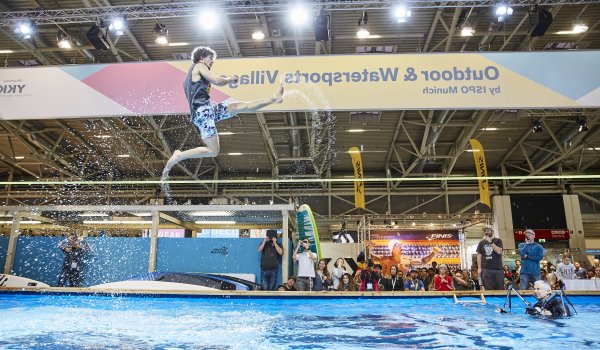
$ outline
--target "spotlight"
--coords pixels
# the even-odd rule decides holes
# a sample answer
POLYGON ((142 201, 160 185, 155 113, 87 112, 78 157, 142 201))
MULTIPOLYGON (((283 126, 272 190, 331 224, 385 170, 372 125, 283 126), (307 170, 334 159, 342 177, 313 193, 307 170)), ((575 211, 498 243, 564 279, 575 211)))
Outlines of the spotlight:
POLYGON ((262 30, 258 29, 256 29, 252 34, 252 39, 257 40, 263 40, 265 38, 265 34, 262 30))
POLYGON ((589 28, 587 25, 581 22, 574 22, 573 25, 572 32, 576 34, 587 32, 587 31, 589 28))
POLYGON ((587 132, 589 129, 587 125, 587 118, 583 116, 579 116, 581 117, 577 117, 576 122, 578 125, 578 132, 587 132))
POLYGON ((461 31, 461 36, 464 37, 468 37, 473 36, 475 31, 470 25, 466 24, 462 26, 461 31))
POLYGON ((15 30, 16 33, 20 35, 22 39, 30 39, 35 33, 35 26, 31 21, 27 21, 19 24, 17 28, 15 30))
POLYGON ((543 131, 543 127, 541 122, 538 118, 534 118, 533 120, 532 118, 532 132, 535 133, 541 132, 543 131))
POLYGON ((126 27, 126 23, 125 19, 121 17, 116 17, 118 18, 113 18, 108 28, 111 31, 116 35, 119 36, 123 35, 126 27))
POLYGON ((410 9, 403 5, 398 5, 394 10, 394 15, 396 19, 397 23, 405 23, 410 16, 411 18, 412 12, 410 9))
POLYGON ((216 12, 210 9, 204 9, 200 14, 200 23, 203 28, 209 30, 211 30, 215 28, 217 24, 217 16, 216 12))
POLYGON ((498 22, 504 22, 512 15, 513 11, 513 9, 509 6, 508 1, 503 1, 496 6, 496 8, 495 12, 498 22))
POLYGON ((165 25, 161 24, 162 23, 157 22, 153 30, 154 33, 156 34, 155 43, 161 45, 167 45, 168 43, 168 30, 165 25))
POLYGON ((296 6, 292 8, 290 14, 292 23, 296 26, 300 26, 306 23, 308 19, 308 12, 305 7, 304 7, 300 5, 296 5, 296 6))
POLYGON ((70 49, 72 48, 72 44, 69 36, 61 30, 59 30, 57 34, 57 44, 59 48, 66 49, 70 49))
POLYGON ((367 28, 368 16, 367 12, 365 11, 360 19, 359 18, 358 24, 359 28, 356 34, 358 38, 366 38, 370 36, 370 34, 367 28))

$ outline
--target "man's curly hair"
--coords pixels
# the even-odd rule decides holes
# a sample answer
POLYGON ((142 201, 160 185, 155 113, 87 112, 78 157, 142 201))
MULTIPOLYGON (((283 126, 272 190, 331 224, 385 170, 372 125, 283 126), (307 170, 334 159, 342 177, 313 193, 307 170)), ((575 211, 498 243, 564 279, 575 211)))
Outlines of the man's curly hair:
POLYGON ((194 49, 191 56, 193 63, 197 63, 202 59, 208 56, 212 56, 214 60, 218 57, 215 51, 209 47, 199 46, 194 49))

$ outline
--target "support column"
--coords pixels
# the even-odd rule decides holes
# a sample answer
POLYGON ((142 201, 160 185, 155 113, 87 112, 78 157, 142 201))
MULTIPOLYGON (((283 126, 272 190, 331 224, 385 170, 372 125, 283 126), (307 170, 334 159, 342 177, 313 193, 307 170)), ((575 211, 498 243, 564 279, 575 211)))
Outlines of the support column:
POLYGON ((502 195, 496 195, 492 197, 493 213, 493 220, 495 236, 502 240, 504 249, 515 249, 514 229, 513 225, 511 205, 510 200, 510 196, 502 195))
POLYGON ((282 244, 283 248, 282 263, 282 284, 286 283, 288 279, 289 275, 289 251, 288 247, 289 237, 288 228, 289 214, 285 209, 282 213, 282 244))
POLYGON ((148 272, 154 272, 156 269, 157 239, 158 235, 159 220, 160 216, 158 211, 152 210, 152 226, 150 236, 151 240, 150 241, 150 248, 149 261, 148 272))
POLYGON ((569 239, 569 248, 574 249, 579 249, 582 253, 575 254, 573 262, 587 259, 586 253, 586 246, 581 212, 579 203, 579 199, 577 195, 563 195, 563 200, 565 212, 565 215, 567 226, 570 232, 569 239))
POLYGON ((17 243, 18 238, 19 234, 19 228, 21 217, 20 213, 13 213, 13 216, 10 236, 8 245, 7 252, 4 269, 4 274, 12 274, 12 272, 17 243))

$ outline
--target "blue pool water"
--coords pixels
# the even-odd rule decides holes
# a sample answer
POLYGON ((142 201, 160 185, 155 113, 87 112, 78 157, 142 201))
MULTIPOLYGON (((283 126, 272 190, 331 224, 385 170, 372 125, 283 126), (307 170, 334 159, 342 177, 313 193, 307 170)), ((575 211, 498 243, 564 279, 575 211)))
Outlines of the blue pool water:
POLYGON ((403 348, 526 349, 600 349, 600 297, 570 297, 579 313, 572 318, 554 320, 523 315, 524 308, 518 299, 513 299, 513 314, 499 314, 494 309, 504 304, 504 298, 488 298, 488 305, 454 304, 452 298, 342 298, 334 299, 294 298, 176 298, 9 294, 0 294, 0 349, 280 349, 399 349, 403 348))

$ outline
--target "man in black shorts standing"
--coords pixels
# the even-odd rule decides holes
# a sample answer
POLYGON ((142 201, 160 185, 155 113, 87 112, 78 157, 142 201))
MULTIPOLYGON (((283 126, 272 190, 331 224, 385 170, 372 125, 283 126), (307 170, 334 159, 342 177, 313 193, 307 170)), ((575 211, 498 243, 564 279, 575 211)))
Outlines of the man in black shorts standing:
POLYGON ((476 250, 477 252, 477 260, 478 268, 477 270, 481 280, 481 290, 502 290, 504 286, 503 282, 504 278, 502 259, 503 246, 502 241, 498 238, 494 238, 494 232, 492 228, 486 227, 484 230, 484 238, 479 243, 476 250))
POLYGON ((186 159, 195 158, 216 157, 221 149, 215 123, 232 117, 240 113, 251 113, 269 105, 283 102, 284 86, 280 85, 273 96, 269 98, 247 102, 221 103, 210 102, 210 93, 211 85, 223 86, 238 81, 238 77, 234 75, 227 77, 215 76, 210 70, 217 57, 216 52, 208 47, 199 46, 192 51, 192 64, 183 83, 186 96, 190 106, 192 123, 198 127, 205 146, 184 151, 176 150, 167 163, 163 171, 164 180, 174 165, 186 159))

